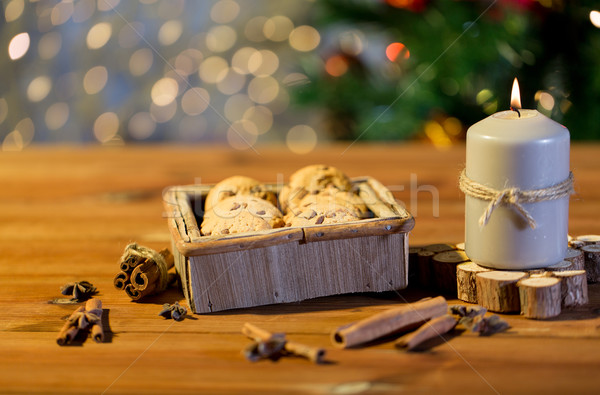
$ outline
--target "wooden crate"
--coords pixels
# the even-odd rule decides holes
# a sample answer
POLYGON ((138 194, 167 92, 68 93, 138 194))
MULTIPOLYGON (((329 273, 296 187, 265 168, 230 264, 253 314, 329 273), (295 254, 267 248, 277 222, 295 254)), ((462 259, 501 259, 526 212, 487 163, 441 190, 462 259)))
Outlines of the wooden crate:
MULTIPOLYGON (((340 224, 281 228, 241 234, 201 236, 198 224, 202 221, 204 200, 211 186, 199 185, 171 187, 164 194, 164 204, 171 234, 176 268, 180 276, 185 296, 193 313, 204 313, 269 304, 293 302, 323 296, 356 292, 377 292, 406 288, 408 280, 408 232, 414 227, 414 219, 403 207, 397 204, 389 190, 373 178, 365 177, 352 180, 374 218, 340 224)), ((268 185, 272 190, 277 192, 277 185, 268 185)))

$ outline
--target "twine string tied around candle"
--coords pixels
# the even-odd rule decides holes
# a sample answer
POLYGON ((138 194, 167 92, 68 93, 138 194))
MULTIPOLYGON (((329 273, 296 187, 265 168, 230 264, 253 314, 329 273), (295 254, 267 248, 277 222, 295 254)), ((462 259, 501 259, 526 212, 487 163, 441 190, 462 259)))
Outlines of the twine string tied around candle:
POLYGON ((497 207, 501 205, 507 206, 513 209, 523 217, 527 223, 532 229, 536 229, 536 221, 525 208, 523 204, 540 202, 550 200, 555 200, 567 197, 574 192, 573 186, 574 176, 570 171, 568 178, 562 182, 546 188, 530 190, 521 190, 515 187, 508 188, 501 190, 497 190, 479 183, 471 179, 466 176, 466 169, 464 169, 459 178, 459 186, 461 190, 465 195, 490 202, 486 209, 479 220, 480 227, 486 226, 490 219, 492 214, 497 207))

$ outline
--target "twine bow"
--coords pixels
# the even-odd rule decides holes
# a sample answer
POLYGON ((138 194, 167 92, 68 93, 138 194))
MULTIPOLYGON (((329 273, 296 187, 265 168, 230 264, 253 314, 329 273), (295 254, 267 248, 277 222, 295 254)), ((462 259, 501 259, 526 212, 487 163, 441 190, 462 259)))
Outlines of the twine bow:
POLYGON ((515 187, 497 190, 479 183, 471 179, 466 176, 466 170, 462 170, 459 180, 459 186, 461 190, 465 195, 490 202, 486 209, 479 220, 479 224, 482 228, 488 223, 491 216, 495 209, 501 205, 505 205, 513 209, 523 217, 532 229, 536 229, 536 222, 529 212, 524 208, 523 204, 539 202, 549 200, 555 200, 567 197, 574 192, 573 187, 574 176, 571 171, 566 180, 547 188, 531 190, 521 190, 515 187))

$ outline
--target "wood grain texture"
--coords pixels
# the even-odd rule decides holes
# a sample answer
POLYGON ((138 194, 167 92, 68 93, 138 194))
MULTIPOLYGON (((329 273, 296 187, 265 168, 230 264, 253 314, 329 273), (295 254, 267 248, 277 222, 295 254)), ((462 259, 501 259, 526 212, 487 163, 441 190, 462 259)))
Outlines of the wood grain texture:
MULTIPOLYGON (((352 177, 371 175, 389 188, 415 217, 416 223, 410 235, 411 244, 458 243, 464 240, 464 198, 457 188, 457 176, 464 165, 465 151, 461 145, 442 152, 426 145, 355 144, 344 153, 349 144, 324 146, 304 156, 290 154, 282 147, 259 147, 257 153, 202 146, 174 147, 155 146, 110 148, 32 147, 20 153, 0 152, 0 308, 0 392, 7 393, 228 393, 417 393, 589 393, 597 391, 596 375, 600 365, 600 284, 589 284, 589 304, 562 311, 560 316, 544 321, 528 320, 518 315, 501 315, 511 326, 510 331, 485 338, 465 333, 450 337, 428 353, 406 353, 395 349, 392 341, 357 350, 337 350, 330 345, 329 333, 340 326, 430 295, 425 289, 407 289, 400 293, 341 295, 294 303, 194 316, 179 323, 156 316, 164 303, 185 302, 181 291, 171 290, 136 304, 112 285, 121 252, 132 240, 157 250, 170 245, 167 212, 161 203, 167 186, 217 182, 233 173, 276 182, 279 173, 285 180, 295 169, 310 163, 327 163, 341 168, 352 177), (105 321, 105 343, 96 343, 89 338, 78 346, 58 347, 55 342, 59 329, 77 306, 47 303, 62 296, 58 287, 75 280, 88 280, 98 287, 105 321), (286 332, 293 341, 316 347, 326 347, 328 364, 318 366, 298 357, 249 364, 240 353, 249 341, 240 332, 244 322, 251 322, 271 332, 286 332)), ((596 181, 600 170, 600 144, 574 144, 570 156, 577 194, 570 200, 570 235, 600 234, 600 184, 596 181)))

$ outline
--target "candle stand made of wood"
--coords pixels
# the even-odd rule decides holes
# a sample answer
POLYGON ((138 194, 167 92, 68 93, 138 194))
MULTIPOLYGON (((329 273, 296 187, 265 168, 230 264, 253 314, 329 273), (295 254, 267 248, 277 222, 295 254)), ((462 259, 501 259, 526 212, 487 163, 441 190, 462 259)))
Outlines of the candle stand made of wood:
POLYGON ((558 316, 562 310, 577 307, 588 303, 588 283, 600 282, 600 236, 588 235, 570 239, 567 254, 564 261, 543 269, 518 271, 494 270, 482 267, 471 261, 465 253, 463 244, 436 244, 419 247, 410 247, 409 252, 409 284, 435 290, 446 295, 452 295, 463 301, 481 305, 490 311, 502 313, 522 313, 526 318, 543 319, 558 316))

